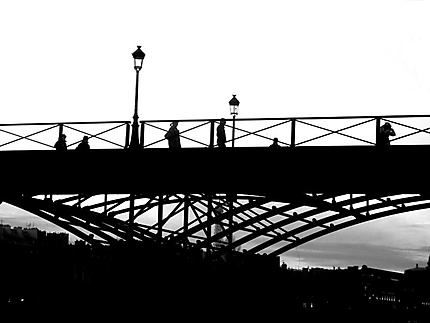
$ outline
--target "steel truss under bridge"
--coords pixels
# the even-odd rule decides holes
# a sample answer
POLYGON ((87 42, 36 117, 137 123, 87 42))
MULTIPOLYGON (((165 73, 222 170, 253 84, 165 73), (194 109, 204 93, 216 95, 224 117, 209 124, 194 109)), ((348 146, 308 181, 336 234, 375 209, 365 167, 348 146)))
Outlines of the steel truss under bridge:
POLYGON ((18 194, 3 197, 3 201, 40 217, 55 224, 81 239, 93 245, 108 245, 118 240, 129 241, 155 241, 159 243, 173 243, 189 249, 196 248, 210 250, 212 255, 222 255, 239 248, 246 249, 248 253, 266 253, 273 256, 278 256, 293 248, 320 237, 357 224, 392 215, 430 208, 430 194, 373 195, 365 194, 290 194, 280 197, 239 194, 197 194, 158 195, 154 196, 134 194, 113 195, 108 194, 32 196, 18 194))

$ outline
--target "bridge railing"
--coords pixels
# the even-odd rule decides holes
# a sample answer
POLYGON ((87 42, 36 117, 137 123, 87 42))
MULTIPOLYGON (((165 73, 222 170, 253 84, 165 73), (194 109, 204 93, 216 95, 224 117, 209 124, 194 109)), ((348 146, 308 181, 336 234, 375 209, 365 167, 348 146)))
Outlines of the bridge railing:
POLYGON ((53 149, 56 142, 61 134, 65 134, 67 136, 66 140, 68 149, 75 149, 84 136, 88 136, 90 140, 90 144, 91 148, 107 149, 112 148, 123 148, 128 146, 128 141, 130 130, 130 121, 101 121, 99 122, 81 122, 47 123, 31 123, 9 124, 0 124, 0 150, 45 150, 53 149))
MULTIPOLYGON (((376 145, 376 136, 380 126, 387 122, 391 124, 397 135, 391 138, 391 145, 417 145, 430 144, 430 115, 394 115, 390 116, 320 117, 286 118, 256 118, 226 119, 225 131, 227 138, 227 147, 242 147, 268 147, 276 136, 280 145, 286 147, 311 146, 349 146, 376 145)), ((60 135, 66 133, 68 149, 75 149, 84 136, 88 136, 91 149, 116 149, 127 148, 130 142, 131 126, 131 121, 103 121, 95 122, 24 123, 18 124, 0 124, 0 150, 45 150, 54 149, 54 145, 60 135)), ((219 124, 220 119, 191 119, 187 120, 177 120, 180 133, 182 147, 186 148, 203 147, 217 147, 216 129, 219 124)), ((145 120, 140 122, 140 144, 142 148, 168 148, 168 143, 164 136, 171 124, 172 120, 145 120)))
MULTIPOLYGON (((380 126, 387 122, 391 124, 397 135, 390 138, 392 145, 411 145, 430 144, 430 115, 393 115, 391 116, 324 117, 280 118, 226 119, 225 129, 227 137, 227 146, 233 146, 234 140, 234 147, 268 147, 276 136, 281 146, 291 147, 302 146, 333 146, 376 145, 376 139, 380 126)), ((216 129, 219 124, 219 120, 209 119, 177 120, 180 133, 182 147, 217 147, 216 138, 216 129)), ((160 120, 141 121, 141 144, 142 148, 155 147, 168 147, 164 134, 168 131, 171 121, 160 120)))

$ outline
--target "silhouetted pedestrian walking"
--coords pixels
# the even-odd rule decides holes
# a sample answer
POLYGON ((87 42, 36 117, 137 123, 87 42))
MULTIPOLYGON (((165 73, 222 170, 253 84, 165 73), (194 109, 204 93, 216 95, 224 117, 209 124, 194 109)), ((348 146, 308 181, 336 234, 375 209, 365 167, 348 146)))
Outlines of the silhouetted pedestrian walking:
POLYGON ((280 146, 278 142, 278 138, 275 137, 273 140, 272 144, 268 147, 272 148, 280 148, 280 146))
POLYGON ((390 123, 386 122, 383 126, 380 127, 378 136, 377 145, 383 146, 387 146, 390 145, 390 141, 389 137, 391 136, 395 136, 396 135, 394 130, 392 128, 390 123))
POLYGON ((64 134, 62 134, 59 138, 57 142, 55 143, 54 148, 59 151, 63 151, 67 150, 66 135, 64 134))
POLYGON ((88 136, 84 136, 82 140, 77 147, 76 150, 81 151, 86 151, 90 150, 90 145, 89 147, 88 138, 89 140, 88 136))
POLYGON ((179 131, 177 128, 178 123, 179 122, 175 121, 171 123, 170 128, 166 134, 165 133, 165 137, 168 141, 169 148, 181 148, 180 140, 179 131))
POLYGON ((219 148, 225 148, 226 146, 226 140, 225 127, 224 129, 225 123, 226 123, 224 118, 223 117, 220 121, 220 123, 217 128, 217 144, 219 148))

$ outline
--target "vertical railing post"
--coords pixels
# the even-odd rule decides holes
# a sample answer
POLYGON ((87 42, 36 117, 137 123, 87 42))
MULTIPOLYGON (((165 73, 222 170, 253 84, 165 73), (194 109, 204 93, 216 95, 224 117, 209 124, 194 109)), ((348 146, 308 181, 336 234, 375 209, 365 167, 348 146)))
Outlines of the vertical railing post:
POLYGON ((379 137, 380 138, 379 134, 381 125, 381 117, 376 117, 376 121, 375 138, 375 144, 376 146, 380 145, 380 141, 379 137))
POLYGON ((59 126, 59 138, 58 136, 59 140, 62 136, 63 134, 63 124, 61 123, 57 126, 59 126))
POLYGON ((144 132, 145 122, 141 122, 140 133, 140 148, 143 148, 144 146, 144 132))
POLYGON ((126 125, 125 145, 124 149, 125 148, 129 148, 130 132, 130 125, 128 122, 126 125))
POLYGON ((210 139, 209 148, 214 148, 214 136, 215 126, 215 122, 216 121, 212 120, 210 122, 210 139))
POLYGON ((291 120, 291 140, 290 147, 295 147, 296 129, 296 120, 297 119, 293 118, 291 120))

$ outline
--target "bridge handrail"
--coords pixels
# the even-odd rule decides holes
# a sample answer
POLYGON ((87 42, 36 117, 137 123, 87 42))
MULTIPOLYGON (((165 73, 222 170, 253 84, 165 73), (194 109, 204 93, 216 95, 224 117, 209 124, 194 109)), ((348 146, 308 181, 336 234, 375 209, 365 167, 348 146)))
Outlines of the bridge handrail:
POLYGON ((84 121, 82 122, 77 121, 73 122, 47 122, 27 123, 0 123, 0 126, 45 126, 50 125, 71 124, 82 124, 80 125, 89 124, 87 125, 94 124, 119 124, 117 123, 129 124, 132 122, 128 121, 84 121))
MULTIPOLYGON (((66 128, 70 131, 81 136, 85 135, 89 137, 114 146, 123 148, 128 147, 129 141, 128 141, 130 130, 130 121, 77 121, 73 122, 47 122, 25 123, 0 123, 0 134, 8 136, 3 143, 0 140, 0 147, 7 146, 22 141, 35 143, 41 146, 47 147, 52 149, 56 141, 64 132, 64 128, 66 128), (124 138, 125 138, 125 143, 121 144, 100 136, 105 134, 121 127, 125 127, 126 131, 124 138), (109 125, 110 128, 94 133, 94 131, 90 132, 87 130, 79 129, 75 126, 97 126, 99 125, 109 125), (33 131, 29 134, 20 134, 11 130, 15 127, 43 127, 33 131), (44 142, 40 139, 33 139, 37 135, 44 134, 54 129, 58 129, 58 135, 52 135, 44 142), (48 139, 50 143, 45 143, 48 139)), ((73 146, 79 143, 82 139, 82 136, 78 138, 75 138, 73 142, 68 144, 67 147, 73 146)))
MULTIPOLYGON (((234 145, 234 141, 252 136, 272 141, 273 137, 264 136, 262 133, 267 130, 289 123, 289 132, 287 140, 278 139, 281 145, 292 147, 307 144, 331 135, 338 135, 345 139, 351 140, 367 145, 376 145, 376 137, 382 122, 389 122, 402 127, 402 130, 407 129, 413 133, 403 133, 391 138, 391 142, 395 142, 413 135, 423 133, 430 134, 430 122, 428 127, 423 128, 408 125, 397 121, 400 119, 419 119, 430 118, 430 115, 366 115, 362 116, 331 116, 309 117, 289 117, 253 118, 223 118, 227 122, 233 122, 233 126, 226 124, 225 128, 234 128, 232 138, 226 142, 234 145), (312 121, 319 121, 326 120, 330 121, 351 120, 357 120, 358 118, 367 120, 342 128, 333 130, 329 128, 309 123, 312 121), (325 132, 313 137, 304 139, 300 141, 296 139, 299 132, 295 127, 300 124, 325 132), (375 120, 375 126, 365 134, 371 138, 363 139, 356 135, 352 135, 345 132, 355 128, 375 120), (248 131, 247 129, 236 128, 235 124, 239 124, 247 122, 271 122, 280 122, 280 123, 255 130, 248 131), (234 135, 235 130, 243 133, 236 137, 234 135)), ((166 140, 163 136, 149 143, 145 142, 146 126, 148 125, 164 132, 168 130, 168 125, 163 128, 155 124, 167 123, 178 121, 180 125, 187 123, 204 123, 189 129, 180 129, 180 136, 185 139, 199 144, 204 147, 215 147, 215 125, 219 124, 220 118, 212 118, 210 119, 186 119, 140 120, 141 128, 141 147, 148 148, 166 140), (209 143, 202 143, 182 134, 196 128, 206 125, 210 125, 209 143)), ((271 143, 267 142, 266 147, 271 143)))
MULTIPOLYGON (((342 116, 292 117, 240 118, 223 118, 226 122, 225 129, 232 129, 232 135, 228 134, 227 145, 234 146, 235 141, 240 143, 236 147, 244 147, 269 146, 274 137, 278 137, 281 146, 292 147, 307 145, 351 145, 351 140, 353 145, 376 145, 377 133, 383 122, 390 122, 395 128, 397 136, 391 138, 391 142, 395 144, 423 144, 423 138, 410 142, 408 137, 419 135, 425 135, 424 144, 430 144, 430 115, 384 115, 342 116), (330 142, 324 140, 328 137, 337 139, 330 142), (417 119, 419 125, 409 124, 417 119), (345 125, 346 120, 353 120, 353 122, 345 125)), ((40 140, 41 134, 58 128, 58 136, 62 134, 65 128, 70 133, 79 134, 81 137, 70 138, 68 147, 74 147, 81 140, 82 135, 87 135, 91 139, 96 138, 98 143, 108 144, 110 148, 129 148, 131 132, 131 121, 74 121, 68 122, 4 123, 0 123, 0 148, 24 141, 51 149, 56 140, 57 135, 52 135, 44 141, 40 140), (25 135, 12 131, 13 127, 46 127, 25 135), (125 126, 125 133, 120 134, 121 138, 117 136, 113 139, 107 139, 106 133, 111 133, 116 129, 125 126), (91 130, 85 131, 79 128, 94 126, 96 128, 104 125, 113 127, 95 133, 91 130)), ((167 141, 164 136, 172 121, 179 121, 180 136, 184 142, 183 147, 216 147, 216 128, 221 118, 210 118, 206 119, 185 119, 143 120, 139 121, 140 131, 140 148, 158 147, 167 148, 167 141)), ((106 148, 99 145, 92 145, 91 148, 106 148)))
MULTIPOLYGON (((308 117, 275 117, 253 118, 235 118, 236 121, 277 121, 294 119, 299 120, 309 120, 316 119, 314 120, 329 119, 374 119, 379 118, 383 119, 404 118, 423 118, 427 117, 430 118, 430 114, 428 115, 374 115, 352 116, 330 116, 308 117)), ((204 119, 161 119, 145 120, 141 120, 140 123, 150 123, 171 122, 175 121, 182 122, 198 122, 217 121, 222 118, 206 118, 204 119)), ((234 118, 226 118, 222 117, 227 121, 232 121, 234 118)))

